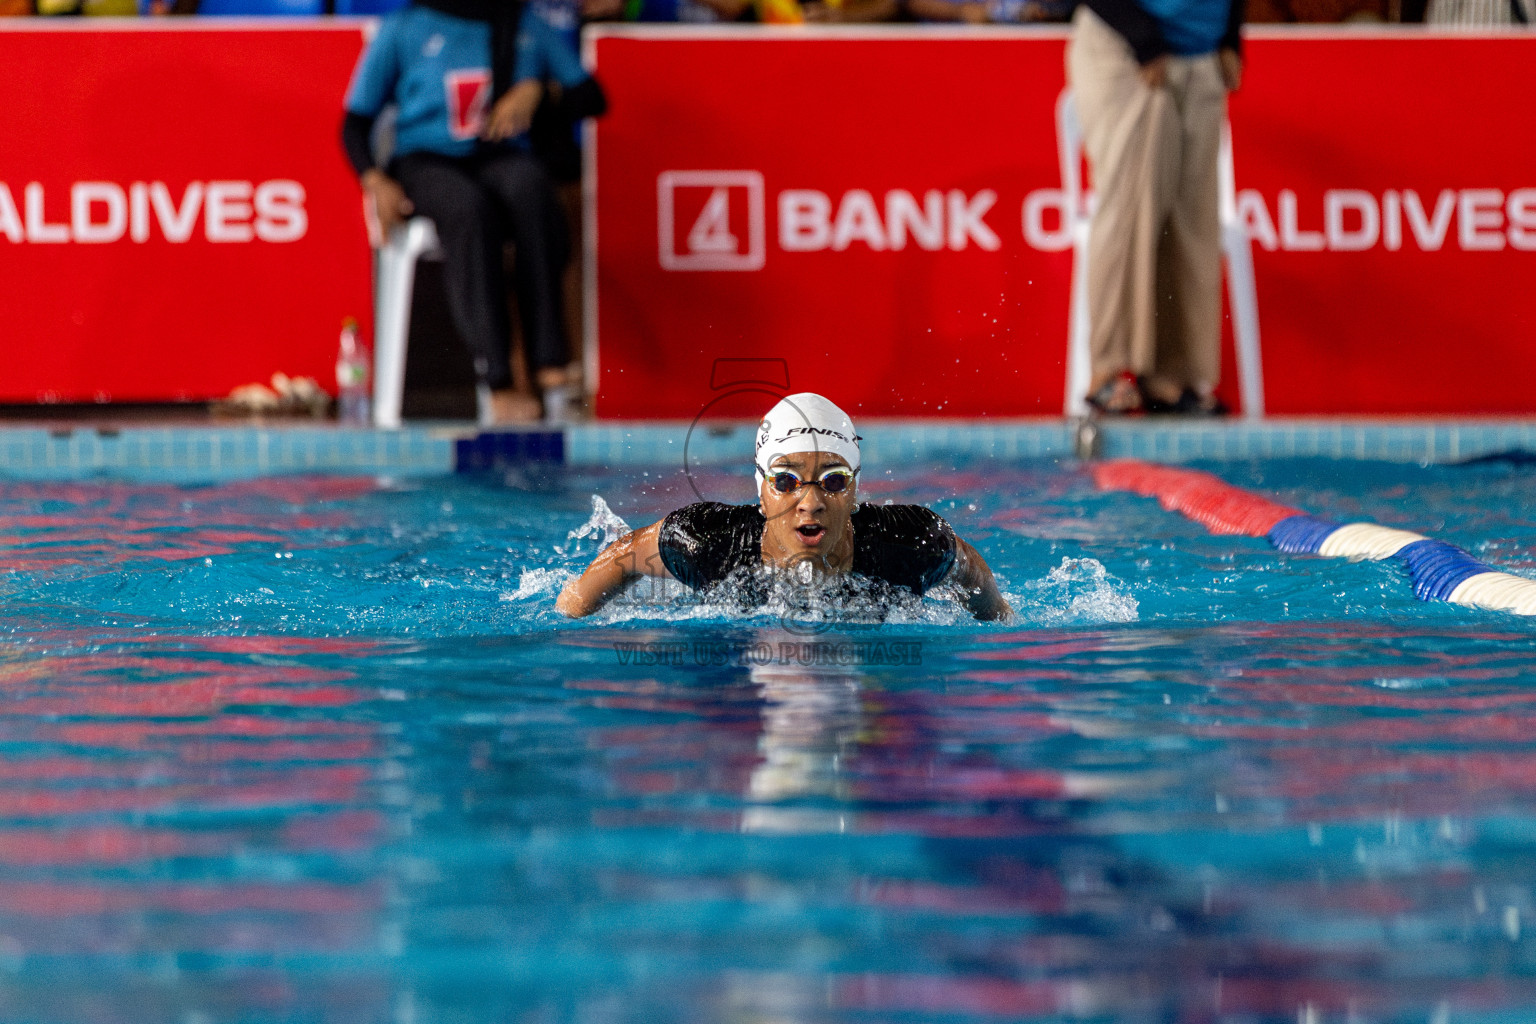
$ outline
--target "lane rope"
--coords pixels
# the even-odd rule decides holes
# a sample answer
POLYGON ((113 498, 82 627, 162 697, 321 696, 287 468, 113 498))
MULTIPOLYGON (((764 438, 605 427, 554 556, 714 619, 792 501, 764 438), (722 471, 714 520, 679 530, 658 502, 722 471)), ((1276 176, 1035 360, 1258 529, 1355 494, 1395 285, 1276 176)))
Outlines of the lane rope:
POLYGON ((1439 601, 1524 615, 1536 615, 1536 581, 1502 572, 1455 546, 1419 534, 1366 522, 1340 523, 1311 515, 1233 486, 1208 473, 1133 460, 1114 460, 1095 464, 1091 471, 1097 487, 1107 491, 1126 491, 1157 499, 1163 507, 1205 525, 1211 533, 1263 537, 1282 552, 1347 558, 1354 561, 1399 558, 1408 567, 1416 597, 1426 601, 1439 601))

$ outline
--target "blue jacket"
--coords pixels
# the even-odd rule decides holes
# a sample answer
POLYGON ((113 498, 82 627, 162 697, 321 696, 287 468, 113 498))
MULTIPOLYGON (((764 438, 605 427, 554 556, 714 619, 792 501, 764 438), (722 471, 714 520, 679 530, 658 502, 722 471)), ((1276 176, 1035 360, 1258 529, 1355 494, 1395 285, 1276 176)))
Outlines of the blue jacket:
MULTIPOLYGON (((447 156, 469 156, 481 143, 477 139, 492 100, 491 27, 487 22, 454 16, 423 6, 411 5, 385 17, 356 69, 345 103, 347 113, 373 119, 391 102, 398 106, 395 153, 431 152, 447 156)), ((531 6, 524 11, 518 25, 514 81, 553 79, 568 88, 586 79, 572 35, 558 31, 531 6)), ((525 137, 511 143, 526 147, 525 137)))
POLYGON ((1145 64, 1162 55, 1198 56, 1224 48, 1241 52, 1240 27, 1243 21, 1245 0, 1083 0, 1091 10, 1126 39, 1139 63, 1145 64))

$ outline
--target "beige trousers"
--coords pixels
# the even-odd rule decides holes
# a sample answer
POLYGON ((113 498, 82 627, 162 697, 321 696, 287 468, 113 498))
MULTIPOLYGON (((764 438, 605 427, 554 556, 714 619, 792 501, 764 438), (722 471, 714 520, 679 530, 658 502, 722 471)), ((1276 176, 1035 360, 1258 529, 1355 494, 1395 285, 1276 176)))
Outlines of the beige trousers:
POLYGON ((1216 55, 1170 58, 1164 87, 1154 90, 1146 85, 1127 41, 1084 6, 1078 6, 1067 56, 1068 73, 1084 138, 1096 200, 1090 228, 1088 279, 1092 365, 1095 385, 1126 369, 1174 393, 1186 386, 1206 394, 1217 383, 1220 367, 1221 261, 1217 160, 1227 95, 1216 55))

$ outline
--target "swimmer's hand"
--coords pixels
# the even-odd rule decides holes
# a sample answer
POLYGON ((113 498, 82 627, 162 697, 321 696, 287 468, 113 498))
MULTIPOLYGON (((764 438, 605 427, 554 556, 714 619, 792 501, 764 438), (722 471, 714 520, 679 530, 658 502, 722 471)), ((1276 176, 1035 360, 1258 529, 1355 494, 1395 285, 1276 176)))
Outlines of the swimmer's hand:
POLYGON ((965 541, 957 538, 957 559, 949 580, 961 588, 963 602, 977 620, 1009 622, 1014 618, 1014 612, 1002 596, 990 569, 977 551, 965 541))
POLYGON ((659 522, 621 537, 602 551, 580 577, 567 583, 556 602, 556 609, 570 618, 584 617, 598 610, 631 580, 641 575, 671 577, 659 555, 658 539, 661 526, 659 522))

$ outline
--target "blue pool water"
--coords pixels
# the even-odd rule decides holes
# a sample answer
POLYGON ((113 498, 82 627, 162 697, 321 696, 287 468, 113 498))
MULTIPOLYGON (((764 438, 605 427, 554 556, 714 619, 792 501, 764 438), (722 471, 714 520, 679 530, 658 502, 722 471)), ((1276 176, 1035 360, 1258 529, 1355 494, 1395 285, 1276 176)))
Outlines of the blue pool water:
MULTIPOLYGON (((1010 626, 971 623, 944 600, 910 602, 886 613, 828 608, 806 593, 748 612, 651 589, 575 624, 552 611, 558 585, 591 556, 615 516, 638 526, 695 497, 670 466, 391 483, 302 477, 199 489, 98 483, 0 485, 0 1021, 54 1022, 904 1021, 1333 1022, 1527 1022, 1536 1015, 1536 622, 1414 600, 1402 565, 1281 556, 1257 539, 1217 537, 1140 497, 1100 494, 1072 464, 979 462, 872 472, 862 499, 918 501, 938 509, 988 557, 1021 618, 1010 626)), ((1284 461, 1208 466, 1226 479, 1322 515, 1420 529, 1518 574, 1536 573, 1536 472, 1514 465, 1441 468, 1284 461)), ((693 482, 706 497, 745 497, 748 478, 709 470, 693 482)))

